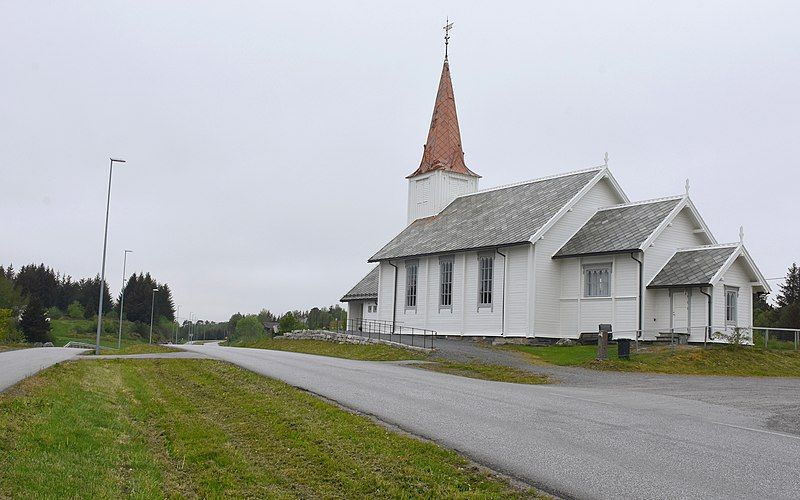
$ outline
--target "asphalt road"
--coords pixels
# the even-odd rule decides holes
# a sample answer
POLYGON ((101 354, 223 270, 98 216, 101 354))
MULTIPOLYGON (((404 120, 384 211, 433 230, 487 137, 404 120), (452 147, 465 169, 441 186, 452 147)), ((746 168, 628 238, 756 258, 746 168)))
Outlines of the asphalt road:
POLYGON ((564 497, 589 498, 800 498, 800 436, 769 430, 765 416, 753 410, 674 396, 606 386, 584 387, 563 385, 533 386, 482 381, 435 373, 396 364, 358 361, 278 351, 224 347, 210 344, 184 347, 188 350, 218 358, 320 395, 461 452, 476 461, 564 497))
POLYGON ((57 363, 77 357, 84 350, 78 349, 55 347, 44 347, 40 348, 34 348, 14 350, 0 353, 0 393, 23 379, 57 363))

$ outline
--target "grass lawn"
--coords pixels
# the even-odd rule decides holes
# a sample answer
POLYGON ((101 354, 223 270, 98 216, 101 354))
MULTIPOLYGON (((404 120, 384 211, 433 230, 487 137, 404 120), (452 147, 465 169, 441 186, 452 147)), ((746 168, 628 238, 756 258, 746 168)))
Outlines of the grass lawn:
POLYGON ((473 361, 466 363, 460 363, 443 360, 437 360, 436 362, 415 364, 414 366, 433 371, 467 377, 493 381, 508 382, 526 384, 543 384, 551 382, 546 376, 528 372, 511 367, 500 365, 490 364, 473 361))
POLYGON ((161 360, 118 360, 64 363, 48 369, 0 395, 0 497, 23 498, 127 497, 374 498, 487 498, 536 497, 537 491, 521 491, 475 467, 452 451, 390 431, 361 416, 354 415, 292 387, 218 361, 165 359, 161 360))
MULTIPOLYGON (((130 355, 139 354, 162 353, 180 352, 181 350, 173 347, 156 344, 138 343, 125 346, 118 350, 101 350, 102 355, 110 354, 111 355, 130 355)), ((87 355, 94 355, 94 351, 92 351, 87 355)))
MULTIPOLYGON (((430 355, 424 353, 381 344, 350 344, 321 340, 292 340, 275 338, 232 344, 237 347, 249 347, 306 353, 350 359, 376 361, 429 360, 430 355)), ((459 363, 438 359, 434 361, 414 365, 418 368, 467 377, 494 381, 511 382, 529 384, 537 384, 548 383, 547 377, 500 365, 487 364, 475 361, 467 363, 459 363)))
MULTIPOLYGON (((64 345, 70 341, 78 341, 94 344, 96 340, 96 324, 93 320, 73 319, 58 319, 51 321, 51 331, 54 337, 54 345, 59 347, 64 345)), ((118 336, 117 332, 111 333, 104 331, 101 335, 101 346, 116 348, 118 336)), ((148 340, 137 337, 133 337, 124 331, 121 341, 122 348, 131 345, 140 344, 148 340)), ((124 330, 129 329, 129 323, 125 321, 124 330)))
POLYGON ((593 369, 635 372, 647 372, 671 374, 721 375, 736 376, 781 376, 800 377, 800 352, 781 350, 768 350, 750 347, 712 346, 708 348, 689 346, 681 346, 676 348, 665 346, 650 346, 638 353, 632 351, 631 360, 621 360, 616 357, 616 346, 612 345, 609 349, 609 360, 602 362, 595 361, 596 353, 596 346, 556 346, 544 347, 522 346, 503 346, 505 348, 523 352, 535 363, 548 363, 566 366, 580 366, 593 369))
POLYGON ((385 361, 418 360, 427 359, 428 355, 424 353, 382 344, 350 344, 321 340, 294 340, 275 338, 273 339, 263 339, 255 341, 230 344, 236 347, 246 347, 285 351, 298 352, 350 359, 374 361, 385 361))

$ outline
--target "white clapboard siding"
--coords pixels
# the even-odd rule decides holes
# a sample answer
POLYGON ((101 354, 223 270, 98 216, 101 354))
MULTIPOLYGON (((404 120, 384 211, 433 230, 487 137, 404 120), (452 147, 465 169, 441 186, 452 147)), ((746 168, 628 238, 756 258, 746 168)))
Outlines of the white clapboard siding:
POLYGON ((725 286, 734 287, 738 287, 738 316, 735 326, 741 327, 752 328, 753 324, 752 319, 752 287, 751 283, 757 279, 753 276, 751 276, 743 257, 739 257, 723 275, 722 279, 714 286, 713 301, 713 308, 712 313, 714 318, 713 326, 718 327, 727 327, 725 319, 725 286))
POLYGON ((379 279, 378 317, 381 321, 392 321, 392 316, 394 277, 395 269, 387 262, 380 262, 379 279))
POLYGON ((478 178, 457 173, 440 170, 413 177, 409 179, 408 200, 408 224, 419 218, 436 215, 458 196, 475 192, 478 188, 478 178))
MULTIPOLYGON (((710 242, 704 234, 694 232, 697 226, 690 214, 690 208, 684 208, 654 241, 652 245, 644 250, 644 278, 645 286, 658 273, 674 254, 677 249, 704 245, 710 242)), ((652 294, 647 293, 645 297, 644 305, 645 309, 645 318, 650 318, 650 324, 659 328, 669 328, 669 318, 658 314, 664 310, 659 303, 654 303, 648 300, 652 294)))
POLYGON ((528 269, 529 255, 532 250, 531 245, 527 244, 501 250, 508 256, 508 263, 506 267, 507 277, 505 284, 505 336, 528 336, 528 311, 529 307, 528 284, 528 269))
MULTIPOLYGON (((690 323, 691 327, 690 338, 690 342, 703 342, 705 338, 706 332, 704 328, 708 323, 708 300, 707 296, 701 293, 700 289, 694 288, 691 293, 690 304, 690 323)), ((705 293, 710 291, 706 288, 704 288, 705 293)))
POLYGON ((561 262, 561 272, 562 280, 560 306, 560 316, 561 324, 559 336, 573 338, 578 338, 580 334, 598 331, 599 324, 609 323, 614 331, 629 332, 631 337, 638 324, 638 264, 627 254, 564 259, 561 262), (599 263, 611 264, 610 298, 584 297, 583 276, 583 265, 599 263))
POLYGON ((545 233, 543 238, 535 243, 534 262, 536 267, 534 288, 535 292, 533 331, 535 336, 546 337, 554 337, 559 336, 562 315, 561 306, 562 274, 560 261, 552 259, 552 255, 560 249, 592 216, 598 208, 617 204, 623 201, 606 180, 602 180, 595 185, 555 224, 545 233))

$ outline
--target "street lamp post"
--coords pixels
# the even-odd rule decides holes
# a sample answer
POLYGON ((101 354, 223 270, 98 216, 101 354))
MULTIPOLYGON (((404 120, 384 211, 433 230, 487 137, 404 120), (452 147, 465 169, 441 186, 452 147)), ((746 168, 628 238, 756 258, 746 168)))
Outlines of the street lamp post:
POLYGON ((119 322, 118 345, 118 349, 122 348, 121 347, 121 339, 123 319, 124 296, 126 285, 126 280, 125 282, 126 272, 126 266, 127 254, 132 252, 132 250, 124 250, 123 272, 122 277, 122 284, 120 300, 120 317, 119 322))
POLYGON ((175 317, 176 321, 175 336, 175 344, 178 344, 178 336, 180 323, 179 322, 179 317, 180 305, 178 305, 177 308, 176 316, 175 317))
POLYGON ((98 311, 98 324, 96 334, 96 345, 95 350, 98 355, 100 354, 100 340, 103 322, 103 309, 104 287, 104 280, 107 245, 108 224, 110 205, 111 185, 114 162, 125 163, 126 160, 110 158, 110 165, 108 186, 106 214, 105 221, 104 238, 100 282, 99 302, 98 311))
POLYGON ((149 335, 149 344, 152 344, 153 321, 154 313, 154 306, 155 294, 159 291, 157 290, 159 289, 156 288, 152 289, 151 310, 150 328, 149 335))

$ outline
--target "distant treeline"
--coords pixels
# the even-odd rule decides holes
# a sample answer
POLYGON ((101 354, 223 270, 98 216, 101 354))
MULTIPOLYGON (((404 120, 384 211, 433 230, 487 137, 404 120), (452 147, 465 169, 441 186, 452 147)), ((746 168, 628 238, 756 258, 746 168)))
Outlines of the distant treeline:
MULTIPOLYGON (((51 310, 55 308, 63 314, 67 314, 71 308, 73 314, 78 311, 77 305, 82 309, 82 317, 91 318, 97 315, 100 291, 100 280, 99 275, 92 278, 85 278, 75 281, 71 276, 57 272, 53 269, 42 264, 29 264, 15 272, 12 265, 6 267, 0 266, 0 277, 14 285, 6 298, 0 291, 0 308, 13 308, 22 306, 32 299, 36 300, 46 309, 51 310)), ((154 289, 158 290, 155 295, 154 308, 154 317, 174 321, 174 306, 171 291, 167 284, 160 284, 147 273, 134 273, 129 278, 125 286, 124 318, 133 322, 149 323, 154 289)), ((104 311, 119 313, 120 295, 113 301, 106 282, 103 293, 104 311)))
POLYGON ((329 307, 315 307, 306 311, 297 310, 289 311, 278 317, 267 309, 263 309, 257 314, 248 314, 244 315, 238 312, 232 315, 227 324, 231 340, 240 340, 251 339, 266 336, 270 336, 274 333, 284 333, 301 329, 330 329, 343 328, 346 323, 346 311, 338 305, 333 305, 329 307))

